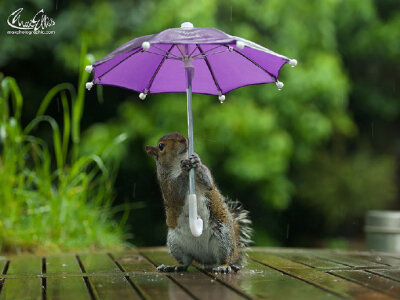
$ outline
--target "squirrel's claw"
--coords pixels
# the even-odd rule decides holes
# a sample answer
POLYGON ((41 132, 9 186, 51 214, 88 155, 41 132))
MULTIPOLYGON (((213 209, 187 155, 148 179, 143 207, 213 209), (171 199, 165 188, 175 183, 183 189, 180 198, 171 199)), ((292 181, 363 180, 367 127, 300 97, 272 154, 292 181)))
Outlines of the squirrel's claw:
POLYGON ((163 264, 157 267, 157 269, 158 271, 163 272, 179 272, 186 271, 188 267, 188 266, 183 265, 169 266, 163 264))
POLYGON ((234 272, 236 272, 240 271, 241 268, 235 265, 230 265, 230 266, 234 272))

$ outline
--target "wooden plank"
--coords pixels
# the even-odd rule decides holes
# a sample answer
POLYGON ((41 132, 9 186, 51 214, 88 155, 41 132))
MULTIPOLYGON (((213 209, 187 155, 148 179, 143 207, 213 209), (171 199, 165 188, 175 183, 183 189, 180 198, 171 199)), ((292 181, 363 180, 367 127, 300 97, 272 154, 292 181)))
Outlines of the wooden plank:
POLYGON ((295 253, 285 252, 287 253, 275 253, 278 255, 293 261, 307 265, 311 267, 317 268, 320 269, 326 269, 330 270, 335 269, 347 269, 351 267, 342 264, 326 260, 326 259, 319 258, 315 256, 313 252, 295 253))
POLYGON ((33 256, 31 257, 16 257, 11 260, 10 261, 9 267, 6 274, 9 275, 40 275, 42 272, 42 258, 40 257, 33 256))
POLYGON ((142 299, 142 297, 138 294, 125 277, 117 274, 108 274, 105 276, 92 276, 88 277, 91 286, 94 293, 98 299, 108 299, 112 300, 117 299, 142 299))
POLYGON ((210 274, 218 279, 235 288, 243 291, 251 297, 255 299, 337 299, 338 297, 324 290, 309 284, 303 281, 287 275, 276 270, 249 259, 246 267, 236 274, 229 276, 222 274, 210 274))
POLYGON ((36 300, 42 299, 42 283, 41 278, 28 277, 24 278, 17 278, 19 279, 9 278, 5 279, 0 295, 0 300, 9 300, 14 299, 23 300, 27 299, 32 300, 36 300))
POLYGON ((363 270, 346 270, 344 271, 335 271, 329 272, 336 275, 349 280, 359 283, 363 285, 374 289, 379 290, 395 297, 400 298, 400 283, 396 281, 382 277, 381 276, 369 273, 363 270))
POLYGON ((386 277, 396 281, 400 281, 400 270, 398 269, 382 269, 380 270, 376 269, 372 269, 374 270, 369 269, 368 271, 372 273, 386 277))
POLYGON ((59 255, 55 256, 50 256, 46 257, 46 274, 64 274, 68 273, 69 274, 73 273, 78 274, 82 272, 77 259, 75 255, 59 255))
POLYGON ((101 299, 142 299, 142 298, 125 277, 125 275, 107 254, 85 254, 79 256, 83 269, 87 273, 92 275, 87 278, 95 296, 101 299))
MULTIPOLYGON (((382 264, 392 266, 400 266, 400 259, 395 258, 390 256, 384 255, 375 254, 371 253, 370 255, 361 254, 363 255, 357 255, 357 257, 361 257, 370 261, 371 261, 382 264)), ((380 266, 383 267, 385 266, 380 266)))
POLYGON ((76 277, 57 276, 53 277, 46 277, 46 299, 49 300, 53 299, 56 300, 68 300, 72 299, 77 300, 90 300, 91 298, 90 294, 82 277, 76 277))
POLYGON ((309 283, 346 298, 361 297, 364 299, 375 299, 380 296, 380 299, 390 299, 390 296, 384 294, 367 288, 355 283, 343 279, 328 273, 285 259, 276 255, 265 253, 267 252, 258 252, 249 252, 250 257, 260 262, 285 273, 305 281, 309 283))
POLYGON ((376 267, 383 268, 385 265, 381 263, 375 262, 358 255, 344 254, 336 253, 332 253, 320 252, 315 254, 317 255, 315 256, 325 259, 330 260, 335 262, 353 267, 364 268, 372 267, 376 267))
POLYGON ((158 272, 153 264, 152 264, 144 257, 136 251, 129 251, 131 252, 114 254, 112 255, 118 263, 123 269, 124 271, 129 272, 129 278, 145 297, 149 299, 192 299, 188 294, 166 275, 158 272))
POLYGON ((96 253, 92 254, 83 254, 79 255, 79 258, 83 265, 86 272, 89 273, 121 273, 121 271, 118 267, 107 254, 103 253, 96 253))
MULTIPOLYGON (((192 294, 195 297, 202 299, 243 299, 244 297, 231 289, 203 273, 198 271, 193 267, 189 267, 188 272, 172 272, 167 274, 186 290, 192 294)), ((176 264, 175 260, 165 251, 149 251, 145 250, 140 252, 147 257, 156 265, 164 264, 171 265, 176 264)))
POLYGON ((84 281, 83 277, 66 277, 72 274, 77 274, 81 273, 80 267, 75 255, 60 255, 56 256, 52 256, 46 257, 46 274, 51 276, 46 276, 46 294, 47 300, 52 299, 67 300, 71 299, 78 300, 91 299, 90 294, 84 281), (50 275, 62 275, 63 276, 53 276, 50 275))

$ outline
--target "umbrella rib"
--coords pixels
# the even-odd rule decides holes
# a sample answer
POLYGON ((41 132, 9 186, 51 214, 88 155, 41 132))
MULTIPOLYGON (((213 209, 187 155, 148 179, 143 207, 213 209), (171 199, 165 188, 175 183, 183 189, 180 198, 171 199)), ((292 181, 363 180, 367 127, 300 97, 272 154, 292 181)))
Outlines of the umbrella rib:
MULTIPOLYGON (((151 46, 159 50, 164 52, 167 56, 170 55, 178 59, 180 59, 179 57, 171 53, 169 53, 165 50, 154 45, 151 46)), ((158 53, 153 53, 156 54, 158 53)), ((163 54, 158 54, 161 55, 163 54)))
POLYGON ((220 87, 218 83, 214 73, 211 67, 211 65, 207 57, 199 44, 195 45, 197 46, 200 52, 203 56, 209 70, 216 86, 218 90, 218 92, 222 94, 221 88, 220 87))
POLYGON ((153 74, 146 89, 149 92, 154 80, 160 69, 163 64, 167 58, 169 54, 172 50, 174 48, 175 44, 172 44, 172 45, 168 51, 167 50, 166 57, 165 55, 159 64, 156 70, 153 74))
POLYGON ((122 60, 105 72, 96 79, 97 80, 101 80, 101 78, 110 72, 117 67, 122 63, 134 55, 140 52, 143 52, 143 49, 141 48, 139 49, 135 52, 134 52, 122 60))
POLYGON ((272 79, 276 82, 277 80, 277 78, 272 74, 261 66, 256 62, 249 57, 244 54, 236 49, 232 47, 228 46, 230 45, 225 44, 225 45, 228 49, 232 49, 232 50, 240 55, 252 63, 259 68, 265 72, 269 75, 270 75, 272 79))
MULTIPOLYGON (((223 45, 219 45, 217 46, 212 48, 208 50, 204 51, 204 54, 209 53, 211 51, 224 46, 226 45, 221 46, 223 45)), ((194 59, 200 56, 204 56, 202 54, 199 54, 195 55, 191 58, 195 58, 194 59)), ((223 50, 225 51, 215 52, 218 53, 224 52, 227 50, 223 50)), ((208 56, 211 55, 215 54, 213 53, 209 54, 208 55, 208 56)))

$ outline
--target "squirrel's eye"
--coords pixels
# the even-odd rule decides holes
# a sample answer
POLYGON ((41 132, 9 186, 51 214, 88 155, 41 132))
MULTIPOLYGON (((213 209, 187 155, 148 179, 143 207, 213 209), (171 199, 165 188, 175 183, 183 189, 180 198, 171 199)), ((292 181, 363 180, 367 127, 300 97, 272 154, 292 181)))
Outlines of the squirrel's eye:
POLYGON ((157 146, 159 146, 160 151, 163 151, 164 147, 165 149, 165 144, 163 143, 161 143, 157 146))

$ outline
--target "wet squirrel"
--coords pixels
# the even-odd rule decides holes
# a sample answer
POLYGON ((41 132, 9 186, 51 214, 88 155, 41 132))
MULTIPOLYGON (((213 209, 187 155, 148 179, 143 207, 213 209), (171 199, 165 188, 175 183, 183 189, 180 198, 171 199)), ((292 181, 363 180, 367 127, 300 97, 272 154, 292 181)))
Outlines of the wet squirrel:
POLYGON ((167 245, 170 253, 181 264, 172 266, 160 265, 157 269, 164 272, 179 271, 185 271, 193 260, 216 272, 228 273, 232 270, 237 271, 245 265, 245 248, 250 241, 251 229, 247 211, 242 208, 240 203, 236 201, 230 201, 224 198, 215 185, 209 169, 203 164, 197 154, 188 157, 188 140, 181 133, 175 132, 160 138, 156 147, 146 145, 146 152, 155 159, 157 167, 157 175, 163 198, 166 215, 166 223, 168 228, 167 245), (195 177, 198 212, 204 223, 203 235, 194 238, 189 228, 188 211, 188 182, 189 170, 195 168, 195 177))

